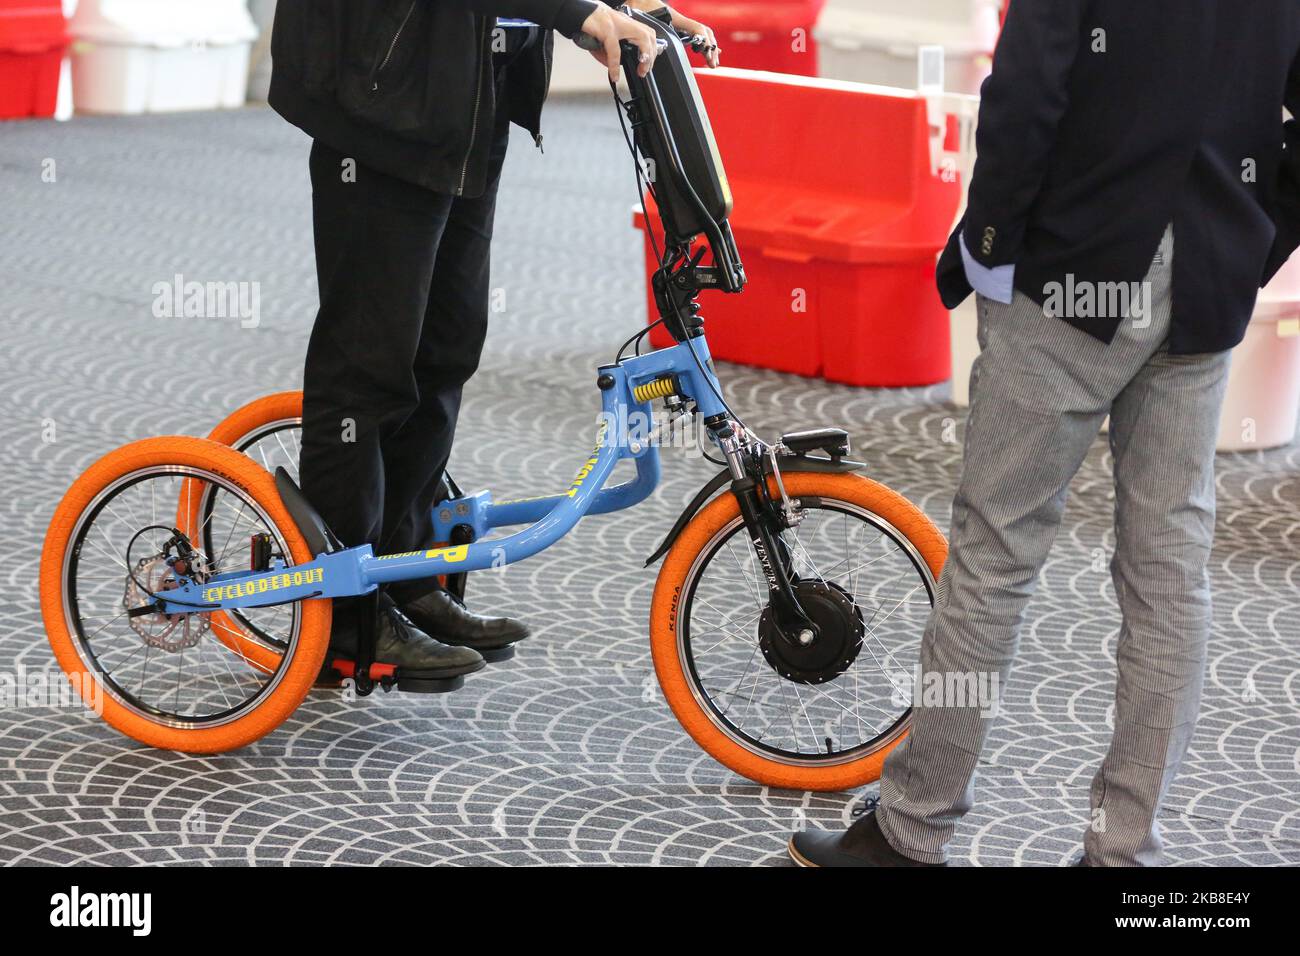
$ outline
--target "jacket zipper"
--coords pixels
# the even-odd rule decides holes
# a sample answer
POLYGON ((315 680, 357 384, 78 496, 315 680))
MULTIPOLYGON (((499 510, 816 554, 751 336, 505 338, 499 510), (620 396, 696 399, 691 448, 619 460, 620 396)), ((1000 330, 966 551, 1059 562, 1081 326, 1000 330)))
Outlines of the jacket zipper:
MULTIPOLYGON (((538 37, 538 41, 543 43, 544 63, 544 96, 549 94, 549 86, 552 67, 553 47, 546 43, 547 38, 544 34, 538 37)), ((535 142, 538 149, 544 155, 543 138, 541 131, 541 112, 539 108, 538 121, 538 131, 535 136, 535 142)))
POLYGON ((487 18, 484 16, 480 36, 478 51, 478 75, 469 144, 462 167, 462 171, 456 193, 458 197, 463 194, 468 168, 472 155, 477 133, 483 74, 483 50, 486 31, 487 18))
POLYGON ((409 23, 420 0, 413 0, 405 16, 401 22, 391 42, 383 59, 375 71, 371 93, 377 92, 379 88, 378 77, 388 65, 394 54, 398 43, 405 29, 409 23))

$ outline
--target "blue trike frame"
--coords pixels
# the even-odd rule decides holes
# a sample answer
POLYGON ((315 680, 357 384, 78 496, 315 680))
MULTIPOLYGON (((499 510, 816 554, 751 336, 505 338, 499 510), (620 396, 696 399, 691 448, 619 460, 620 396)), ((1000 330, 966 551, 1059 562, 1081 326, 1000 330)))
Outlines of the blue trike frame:
MULTIPOLYGON (((376 556, 370 544, 328 551, 318 547, 312 561, 288 567, 284 557, 272 559, 266 569, 223 573, 199 580, 178 575, 176 588, 154 596, 162 613, 208 612, 278 605, 315 598, 343 598, 370 594, 383 584, 456 575, 514 563, 537 554, 570 532, 585 515, 621 511, 643 502, 657 487, 662 468, 652 432, 654 398, 673 396, 678 410, 690 409, 705 422, 712 440, 747 432, 734 418, 723 399, 694 297, 704 287, 739 293, 746 279, 726 217, 730 210, 730 193, 679 36, 670 26, 636 11, 633 16, 660 34, 665 50, 653 72, 639 76, 639 50, 623 41, 624 72, 633 95, 627 105, 637 149, 664 173, 656 185, 668 248, 652 281, 661 320, 678 344, 598 368, 602 407, 595 448, 565 492, 497 503, 487 490, 441 502, 434 513, 435 539, 447 543, 418 551, 376 556), (674 123, 688 134, 690 164, 700 170, 699 187, 710 181, 719 190, 712 210, 699 197, 674 133, 674 123), (636 477, 613 487, 605 487, 617 465, 626 458, 635 461, 636 477), (712 254, 711 267, 698 268, 704 251, 691 255, 691 243, 701 231, 712 254), (513 534, 490 538, 489 531, 527 525, 513 534), (673 225, 679 215, 690 225, 673 225), (465 532, 458 543, 452 529, 465 532)), ((723 448, 734 478, 746 474, 737 447, 723 448)), ((782 573, 777 589, 788 595, 789 585, 782 573)), ((798 610, 792 596, 781 606, 798 610)), ((752 507, 746 521, 758 524, 752 507)))
POLYGON ((651 401, 638 401, 634 393, 640 387, 672 376, 679 397, 708 420, 728 416, 703 334, 668 348, 629 358, 598 368, 602 404, 595 447, 567 490, 553 495, 497 502, 487 489, 440 503, 433 517, 439 540, 452 541, 452 527, 468 526, 472 541, 399 554, 375 555, 370 544, 319 554, 310 562, 288 566, 277 557, 266 570, 228 572, 205 579, 181 578, 177 587, 157 596, 163 614, 273 606, 314 598, 340 598, 369 594, 383 584, 458 574, 506 565, 534 556, 565 536, 588 514, 606 514, 634 507, 653 493, 662 475, 658 446, 652 434, 653 412, 651 401), (635 462, 635 478, 606 488, 617 465, 627 458, 635 462), (489 531, 526 524, 526 528, 505 536, 488 538, 489 531))

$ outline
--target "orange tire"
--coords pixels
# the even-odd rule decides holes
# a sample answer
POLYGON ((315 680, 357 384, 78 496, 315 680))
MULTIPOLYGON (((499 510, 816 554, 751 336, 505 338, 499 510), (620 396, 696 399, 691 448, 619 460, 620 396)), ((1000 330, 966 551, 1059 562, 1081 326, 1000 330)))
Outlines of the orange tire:
POLYGON ((82 685, 86 679, 97 685, 93 690, 95 701, 102 703, 104 719, 119 731, 151 747, 193 753, 218 753, 243 747, 275 729, 290 716, 308 693, 323 664, 329 637, 332 601, 322 598, 303 601, 299 605, 300 631, 291 659, 274 664, 287 668, 278 683, 242 714, 219 726, 201 727, 172 726, 149 718, 119 700, 87 667, 68 624, 69 614, 65 593, 64 570, 79 520, 99 495, 119 479, 146 468, 158 466, 187 466, 213 472, 242 490, 261 508, 282 536, 294 564, 311 562, 312 554, 278 495, 273 478, 251 459, 223 445, 202 439, 183 437, 162 437, 143 440, 118 448, 92 465, 72 486, 59 505, 49 527, 41 559, 40 590, 43 617, 51 647, 65 673, 79 677, 75 683, 89 703, 91 690, 82 685))
MULTIPOLYGON (((280 422, 302 421, 303 392, 295 390, 267 395, 243 405, 221 422, 207 436, 208 440, 238 448, 249 436, 280 422)), ((251 636, 238 620, 225 612, 215 612, 210 623, 213 634, 224 644, 264 671, 272 673, 279 664, 279 656, 274 649, 251 636)), ((191 478, 183 482, 177 516, 177 526, 194 540, 198 540, 205 486, 200 480, 191 478)))
MULTIPOLYGON (((675 716, 698 745, 724 766, 753 781, 776 788, 811 791, 836 791, 856 788, 878 780, 887 755, 906 736, 906 727, 881 743, 880 747, 846 763, 821 766, 798 766, 761 756, 739 744, 716 725, 706 707, 695 698, 681 658, 677 614, 688 574, 696 559, 720 531, 741 514, 734 494, 722 493, 705 506, 684 529, 664 560, 654 591, 650 619, 651 651, 659 683, 675 716)), ((792 497, 813 497, 836 500, 857 506, 887 521, 911 543, 937 582, 947 555, 947 539, 921 510, 893 491, 858 474, 790 472, 782 474, 787 493, 792 497)), ((768 485, 774 497, 780 493, 771 478, 768 485)))
POLYGON ((207 437, 211 440, 233 446, 252 433, 276 422, 301 421, 303 413, 303 393, 298 389, 263 396, 240 407, 215 427, 207 437))

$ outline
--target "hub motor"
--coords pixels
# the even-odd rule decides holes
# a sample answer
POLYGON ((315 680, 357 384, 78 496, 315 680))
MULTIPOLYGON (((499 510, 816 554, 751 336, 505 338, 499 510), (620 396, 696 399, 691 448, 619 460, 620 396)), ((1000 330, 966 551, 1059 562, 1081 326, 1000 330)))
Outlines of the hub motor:
POLYGON ((793 591, 801 607, 818 628, 818 634, 785 636, 776 625, 770 603, 762 612, 759 623, 759 645, 769 666, 781 676, 795 683, 823 684, 843 674, 855 661, 863 645, 865 624, 860 611, 850 595, 839 585, 818 580, 803 580, 793 584, 793 591))

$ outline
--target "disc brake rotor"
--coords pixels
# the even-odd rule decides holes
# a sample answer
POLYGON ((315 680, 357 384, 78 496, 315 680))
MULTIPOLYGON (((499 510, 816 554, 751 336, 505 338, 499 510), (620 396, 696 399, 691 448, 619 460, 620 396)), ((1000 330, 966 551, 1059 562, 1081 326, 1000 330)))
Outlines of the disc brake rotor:
MULTIPOLYGON (((173 653, 196 646, 209 628, 208 614, 166 614, 156 612, 127 618, 129 625, 143 640, 147 646, 173 653)), ((176 588, 178 584, 175 572, 163 554, 140 559, 127 577, 123 606, 129 610, 153 603, 153 595, 176 588)))

